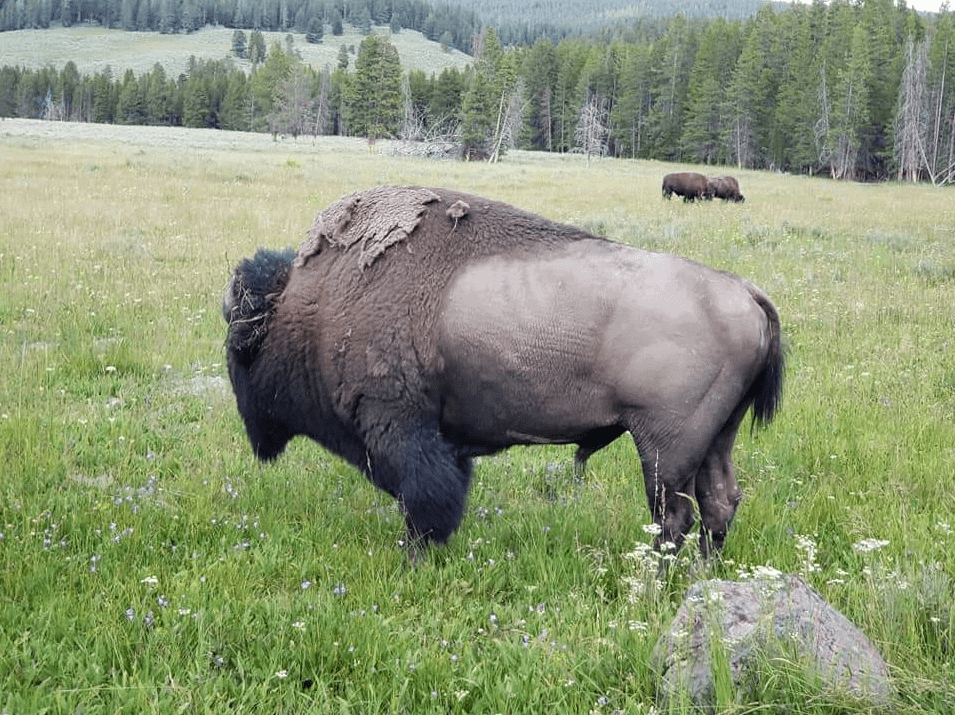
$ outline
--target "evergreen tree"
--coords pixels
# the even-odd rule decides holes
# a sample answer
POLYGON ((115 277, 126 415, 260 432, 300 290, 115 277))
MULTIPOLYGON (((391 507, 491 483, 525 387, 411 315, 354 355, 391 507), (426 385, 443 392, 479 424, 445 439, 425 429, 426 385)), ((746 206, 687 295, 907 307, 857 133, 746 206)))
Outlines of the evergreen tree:
POLYGON ((819 29, 814 26, 820 16, 816 7, 810 10, 802 6, 795 6, 780 18, 780 47, 776 53, 786 58, 780 76, 775 115, 769 135, 769 155, 774 166, 791 171, 811 171, 816 164, 817 156, 813 131, 813 127, 819 116, 818 99, 816 89, 820 66, 817 60, 816 46, 819 42, 819 29))
POLYGON ((167 80, 164 69, 160 64, 156 63, 148 77, 145 95, 147 123, 158 125, 174 125, 180 120, 174 108, 174 97, 176 93, 175 83, 171 80, 167 80))
POLYGON ((205 80, 198 77, 193 77, 187 81, 183 94, 183 126, 197 128, 208 128, 214 126, 212 106, 205 80))
POLYGON ((524 57, 522 70, 526 107, 520 138, 521 146, 549 151, 553 150, 553 135, 554 127, 553 104, 558 74, 558 61, 556 48, 549 40, 538 39, 524 57))
POLYGON ((612 134, 618 155, 634 157, 644 157, 644 137, 645 125, 648 108, 648 93, 650 70, 650 48, 648 43, 634 43, 626 48, 621 61, 620 97, 611 111, 612 134))
POLYGON ((869 63, 866 30, 861 24, 853 28, 848 63, 838 76, 838 81, 832 95, 831 115, 828 139, 831 175, 835 178, 856 179, 859 175, 859 154, 870 125, 868 111, 869 105, 868 98, 872 69, 869 63))
POLYGON ((649 87, 649 101, 651 109, 648 113, 646 124, 646 136, 649 152, 658 159, 677 160, 682 158, 679 149, 679 138, 682 132, 689 79, 689 73, 696 51, 697 40, 695 34, 682 16, 679 15, 671 20, 664 36, 654 43, 651 62, 654 68, 649 87))
POLYGON ((726 90, 725 81, 732 76, 738 59, 739 29, 722 19, 717 19, 707 25, 702 34, 687 86, 687 114, 682 133, 682 153, 688 160, 704 163, 719 163, 725 159, 720 140, 725 123, 723 102, 726 90))
POLYGON ((346 101, 348 119, 351 133, 374 139, 396 136, 402 115, 401 68, 397 49, 385 39, 372 33, 361 42, 356 60, 353 83, 346 101))
POLYGON ((341 13, 335 8, 332 13, 331 23, 332 34, 335 36, 341 36, 344 32, 343 21, 341 13))
POLYGON ((145 98, 132 70, 127 70, 121 87, 118 96, 115 121, 120 124, 140 125, 145 123, 147 112, 145 98))
POLYGON ((367 6, 363 6, 359 11, 355 17, 354 24, 360 35, 368 35, 371 33, 372 25, 372 17, 370 11, 367 6))
POLYGON ((253 30, 250 35, 250 39, 248 49, 248 57, 255 66, 266 59, 267 55, 266 45, 264 36, 260 30, 253 30))
POLYGON ((112 89, 112 72, 108 65, 103 71, 94 76, 93 93, 92 119, 93 123, 111 123, 115 114, 115 108, 112 89))
POLYGON ((249 114, 250 107, 247 75, 240 71, 234 71, 229 74, 225 94, 220 108, 219 121, 220 128, 228 130, 251 130, 253 123, 249 114))
POLYGON ((445 136, 451 136, 458 131, 462 118, 462 103, 467 81, 464 73, 453 67, 446 67, 433 82, 428 108, 428 115, 432 124, 446 127, 448 131, 440 132, 445 136))
POLYGON ((516 55, 506 56, 493 28, 487 28, 479 41, 479 53, 474 65, 474 72, 471 83, 463 100, 462 140, 464 157, 470 159, 494 159, 502 148, 502 130, 506 123, 506 114, 511 102, 511 94, 514 89, 516 80, 516 55))
POLYGON ((306 42, 313 44, 318 44, 323 42, 324 30, 324 25, 321 19, 317 16, 313 16, 309 22, 309 26, 306 35, 306 42))
POLYGON ((247 54, 247 42, 245 33, 240 29, 236 29, 233 34, 232 41, 232 51, 235 56, 241 59, 245 58, 247 54))

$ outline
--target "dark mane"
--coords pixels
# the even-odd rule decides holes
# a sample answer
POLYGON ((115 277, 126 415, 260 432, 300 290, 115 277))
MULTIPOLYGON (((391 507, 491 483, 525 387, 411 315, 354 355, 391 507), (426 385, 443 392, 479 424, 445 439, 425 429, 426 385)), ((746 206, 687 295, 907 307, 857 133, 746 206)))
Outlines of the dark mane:
POLYGON ((243 259, 235 269, 223 307, 223 316, 229 325, 227 348, 235 353, 236 357, 243 363, 251 362, 267 332, 268 319, 288 281, 296 251, 291 248, 279 251, 260 248, 251 259, 243 259))

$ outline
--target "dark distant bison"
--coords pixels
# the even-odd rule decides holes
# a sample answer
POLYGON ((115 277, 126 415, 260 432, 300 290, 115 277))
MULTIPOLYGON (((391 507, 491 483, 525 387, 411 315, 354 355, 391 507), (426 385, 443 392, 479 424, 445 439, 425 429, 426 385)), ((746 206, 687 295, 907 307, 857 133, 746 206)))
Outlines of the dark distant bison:
POLYGON ((670 199, 673 193, 683 197, 684 201, 693 201, 697 199, 713 199, 713 194, 706 176, 693 172, 667 173, 663 179, 662 188, 663 198, 670 199))
POLYGON ((661 530, 657 541, 680 545, 694 521, 694 497, 702 520, 704 551, 721 546, 741 496, 730 454, 743 414, 752 407, 754 422, 766 423, 774 416, 781 398, 783 365, 778 314, 766 294, 745 280, 683 258, 631 248, 492 200, 443 189, 380 187, 350 195, 320 213, 297 254, 262 250, 237 266, 224 294, 229 375, 252 448, 263 461, 277 457, 294 435, 306 435, 347 460, 401 503, 412 545, 446 541, 461 522, 474 458, 518 444, 577 444, 576 466, 626 431, 631 434, 639 453, 651 512, 661 530))
POLYGON ((709 177, 708 180, 711 193, 713 197, 728 201, 741 202, 745 201, 745 197, 741 194, 737 180, 731 176, 725 176, 721 177, 709 177))

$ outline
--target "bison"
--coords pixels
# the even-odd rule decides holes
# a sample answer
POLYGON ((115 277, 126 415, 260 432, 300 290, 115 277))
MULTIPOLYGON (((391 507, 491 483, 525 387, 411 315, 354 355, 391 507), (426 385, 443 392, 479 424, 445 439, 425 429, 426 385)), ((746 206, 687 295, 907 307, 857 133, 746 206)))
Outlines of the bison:
POLYGON ((745 201, 745 197, 741 194, 737 180, 731 176, 725 176, 721 177, 709 177, 708 180, 710 191, 713 197, 728 201, 741 202, 745 201))
POLYGON ((662 189, 663 197, 669 200, 674 193, 682 197, 685 202, 700 199, 712 200, 713 196, 712 189, 705 175, 693 172, 667 173, 663 178, 662 189))
POLYGON ((681 545, 695 520, 694 497, 702 523, 704 552, 721 546, 741 496, 730 455, 743 415, 752 407, 754 424, 771 421, 781 401, 784 362, 778 313, 765 293, 742 278, 675 256, 632 248, 493 200, 444 189, 380 187, 353 194, 321 211, 298 252, 261 250, 236 266, 223 297, 228 369, 238 408, 254 453, 262 460, 275 459, 295 435, 307 436, 348 461, 401 504, 410 542, 418 548, 446 541, 461 523, 474 458, 516 445, 576 444, 575 466, 582 468, 590 455, 629 431, 638 451, 652 517, 661 529, 656 541, 681 545))

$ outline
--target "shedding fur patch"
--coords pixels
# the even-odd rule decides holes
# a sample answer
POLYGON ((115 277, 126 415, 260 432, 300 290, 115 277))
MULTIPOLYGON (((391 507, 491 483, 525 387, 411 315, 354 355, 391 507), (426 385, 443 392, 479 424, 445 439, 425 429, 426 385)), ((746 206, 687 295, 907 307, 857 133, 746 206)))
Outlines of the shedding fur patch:
POLYGON ((368 267, 389 247, 407 238, 421 221, 426 205, 441 199, 435 192, 424 188, 383 186, 346 196, 320 213, 299 249, 294 266, 303 267, 312 255, 316 255, 325 247, 347 250, 356 247, 360 270, 368 267))

